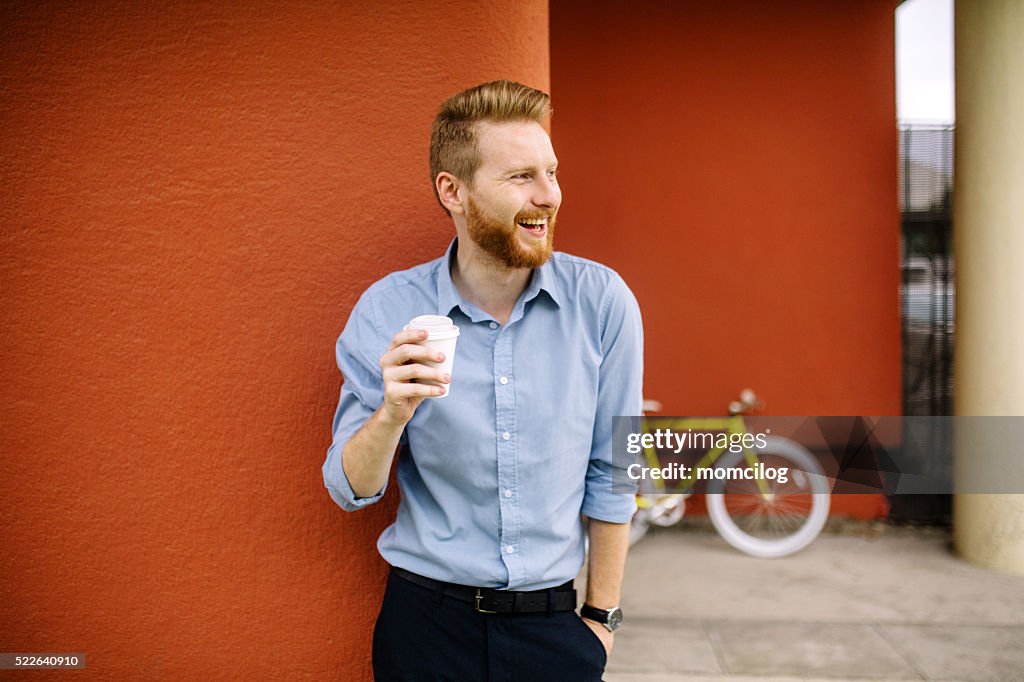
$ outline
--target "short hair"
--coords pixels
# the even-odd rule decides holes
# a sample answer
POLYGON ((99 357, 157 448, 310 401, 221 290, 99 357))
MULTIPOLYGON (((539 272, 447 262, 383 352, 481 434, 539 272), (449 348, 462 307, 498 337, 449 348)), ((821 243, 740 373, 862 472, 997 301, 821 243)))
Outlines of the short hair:
POLYGON ((551 112, 548 93, 508 80, 497 80, 482 84, 456 94, 444 101, 433 123, 430 146, 430 164, 431 182, 437 199, 441 204, 436 185, 438 173, 447 172, 470 185, 480 162, 475 124, 481 121, 498 122, 532 121, 543 124, 551 112))

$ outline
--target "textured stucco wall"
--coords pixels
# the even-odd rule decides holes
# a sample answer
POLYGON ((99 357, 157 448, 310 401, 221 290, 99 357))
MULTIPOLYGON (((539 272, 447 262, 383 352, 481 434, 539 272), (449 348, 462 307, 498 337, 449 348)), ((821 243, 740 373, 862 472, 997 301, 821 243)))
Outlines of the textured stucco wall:
MULTIPOLYGON (((628 3, 551 1, 551 75, 555 113, 553 124, 564 201, 560 216, 559 248, 606 262, 620 271, 638 296, 645 318, 646 394, 663 402, 666 414, 720 415, 743 387, 753 387, 767 402, 769 415, 891 415, 901 413, 901 381, 893 3, 889 0, 850 2, 731 0, 716 3, 643 1, 628 3)), ((861 517, 885 512, 880 498, 835 497, 833 510, 861 517)))
POLYGON ((394 498, 356 516, 336 508, 323 488, 320 471, 340 383, 333 361, 333 343, 359 293, 378 276, 440 254, 453 230, 430 194, 426 148, 432 114, 446 95, 484 80, 506 76, 548 89, 548 4, 540 0, 487 2, 444 0, 433 3, 5 3, 0 11, 0 274, 0 349, 4 378, 0 386, 0 508, 4 551, 0 555, 0 651, 85 651, 88 677, 192 679, 298 677, 369 679, 370 628, 384 583, 373 541, 394 512, 394 498))

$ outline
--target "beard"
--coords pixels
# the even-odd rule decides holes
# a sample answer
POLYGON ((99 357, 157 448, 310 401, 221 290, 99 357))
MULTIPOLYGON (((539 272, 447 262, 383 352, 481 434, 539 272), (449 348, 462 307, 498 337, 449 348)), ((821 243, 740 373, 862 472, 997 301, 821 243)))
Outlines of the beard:
POLYGON ((550 257, 553 251, 553 239, 555 223, 554 213, 545 211, 520 212, 510 223, 486 212, 472 198, 468 196, 466 214, 468 235, 477 246, 499 263, 509 268, 537 268, 543 265, 550 257), (518 221, 548 216, 548 222, 545 235, 540 239, 533 238, 528 245, 524 245, 520 238, 518 221))

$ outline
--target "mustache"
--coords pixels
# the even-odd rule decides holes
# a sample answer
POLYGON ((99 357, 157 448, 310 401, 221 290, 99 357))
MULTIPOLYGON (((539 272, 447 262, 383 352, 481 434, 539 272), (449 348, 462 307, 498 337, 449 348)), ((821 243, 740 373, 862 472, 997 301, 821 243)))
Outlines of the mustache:
POLYGON ((533 220, 546 218, 550 220, 555 217, 555 213, 551 212, 541 212, 537 213, 520 213, 515 217, 515 221, 518 222, 524 220, 533 220))

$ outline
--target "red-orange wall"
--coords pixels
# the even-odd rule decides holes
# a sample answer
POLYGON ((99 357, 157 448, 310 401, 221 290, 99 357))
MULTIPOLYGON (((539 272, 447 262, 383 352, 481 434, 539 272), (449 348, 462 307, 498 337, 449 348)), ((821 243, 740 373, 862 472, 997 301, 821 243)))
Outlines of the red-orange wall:
MULTIPOLYGON (((605 262, 619 270, 636 293, 645 316, 646 394, 663 402, 666 414, 720 415, 744 386, 754 388, 775 415, 892 415, 901 413, 897 185, 894 66, 894 17, 892 1, 823 2, 819 0, 692 2, 578 2, 551 0, 551 74, 554 112, 553 131, 563 193, 557 247, 605 262)), ((885 510, 878 498, 835 497, 833 510, 864 517, 885 510)))
POLYGON ((394 499, 356 515, 345 514, 329 499, 320 475, 340 384, 332 347, 359 292, 384 273, 440 254, 453 231, 432 197, 426 162, 430 121, 443 97, 493 77, 508 77, 549 88, 547 3, 540 0, 477 3, 466 0, 433 2, 5 3, 0 11, 0 329, 0 454, 0 557, 0 651, 82 651, 89 656, 84 677, 111 679, 369 679, 370 631, 383 585, 384 568, 373 543, 394 512, 394 499))

